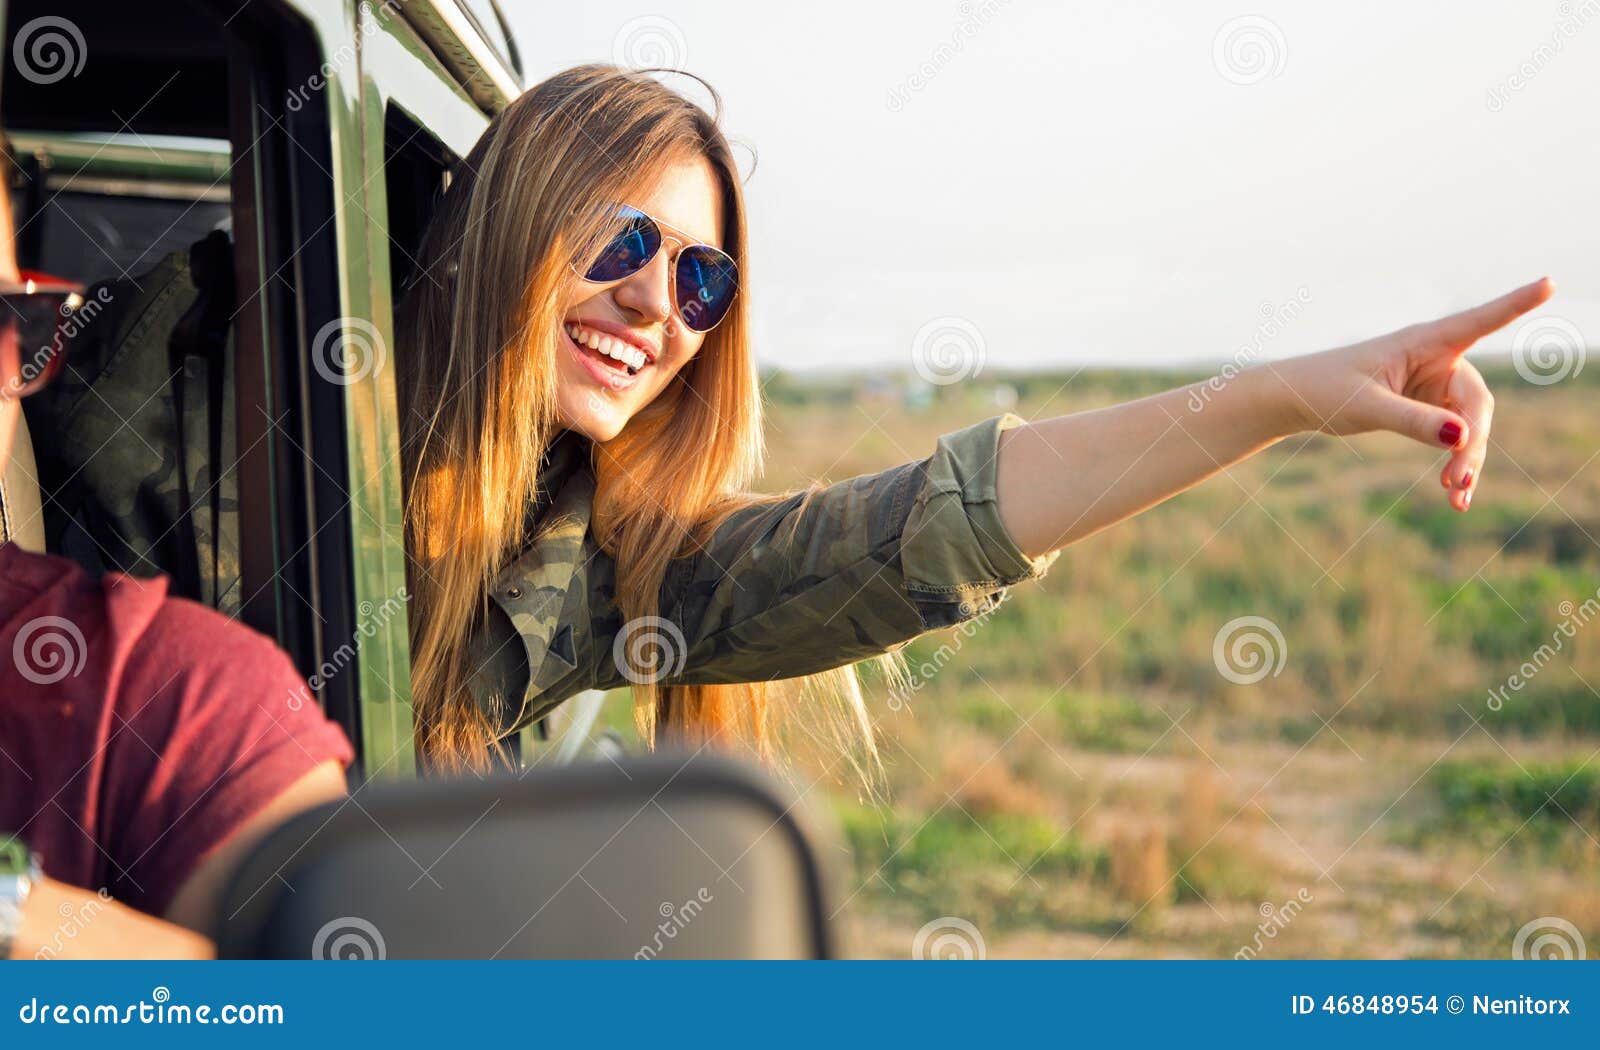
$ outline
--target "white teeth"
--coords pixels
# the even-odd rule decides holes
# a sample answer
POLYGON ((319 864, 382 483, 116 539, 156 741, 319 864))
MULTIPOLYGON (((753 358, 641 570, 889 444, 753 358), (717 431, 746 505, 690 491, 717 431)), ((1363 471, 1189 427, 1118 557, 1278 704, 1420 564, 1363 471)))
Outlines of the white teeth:
POLYGON ((566 329, 568 334, 574 341, 630 366, 636 370, 643 367, 649 360, 645 352, 622 341, 575 324, 567 324, 566 329))

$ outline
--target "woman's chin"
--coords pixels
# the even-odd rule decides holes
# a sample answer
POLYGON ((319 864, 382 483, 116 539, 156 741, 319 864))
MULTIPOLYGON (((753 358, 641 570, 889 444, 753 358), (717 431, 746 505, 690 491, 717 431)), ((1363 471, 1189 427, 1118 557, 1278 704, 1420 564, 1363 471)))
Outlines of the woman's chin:
POLYGON ((628 422, 629 412, 621 406, 610 401, 605 394, 595 390, 563 391, 558 402, 563 427, 580 433, 596 443, 603 443, 616 437, 628 422))

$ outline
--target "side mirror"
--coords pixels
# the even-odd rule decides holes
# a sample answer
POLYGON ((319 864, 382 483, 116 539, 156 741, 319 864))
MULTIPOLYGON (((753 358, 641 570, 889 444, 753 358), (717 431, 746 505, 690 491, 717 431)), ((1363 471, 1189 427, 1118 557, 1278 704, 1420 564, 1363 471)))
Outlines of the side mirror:
POLYGON ((480 779, 435 779, 364 787, 349 799, 300 814, 261 843, 232 877, 213 930, 221 958, 823 958, 832 954, 817 853, 794 816, 794 798, 759 771, 719 756, 655 755, 480 779))

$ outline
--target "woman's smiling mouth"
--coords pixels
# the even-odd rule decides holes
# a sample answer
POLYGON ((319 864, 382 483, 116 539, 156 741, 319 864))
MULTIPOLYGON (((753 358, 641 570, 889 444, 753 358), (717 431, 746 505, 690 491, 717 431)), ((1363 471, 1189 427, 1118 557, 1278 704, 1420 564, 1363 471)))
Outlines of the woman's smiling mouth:
POLYGON ((612 390, 621 390, 632 386, 641 372, 653 364, 659 351, 637 334, 607 322, 583 320, 567 320, 562 327, 573 353, 596 380, 612 390))
POLYGON ((568 351, 579 365, 585 370, 595 383, 616 393, 630 388, 638 382, 638 374, 632 374, 625 365, 575 341, 571 334, 564 331, 564 342, 568 351))

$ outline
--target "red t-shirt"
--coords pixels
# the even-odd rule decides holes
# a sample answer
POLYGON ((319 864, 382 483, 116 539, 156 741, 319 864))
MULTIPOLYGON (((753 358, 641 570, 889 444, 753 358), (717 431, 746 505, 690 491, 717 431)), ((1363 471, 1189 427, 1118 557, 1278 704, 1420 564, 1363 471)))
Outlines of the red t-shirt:
POLYGON ((95 580, 70 560, 29 553, 8 542, 0 547, 0 832, 20 833, 51 878, 84 888, 99 889, 140 910, 160 916, 198 862, 292 784, 326 760, 350 763, 353 753, 342 731, 326 718, 289 660, 270 640, 200 604, 167 596, 167 581, 112 574, 95 580))

